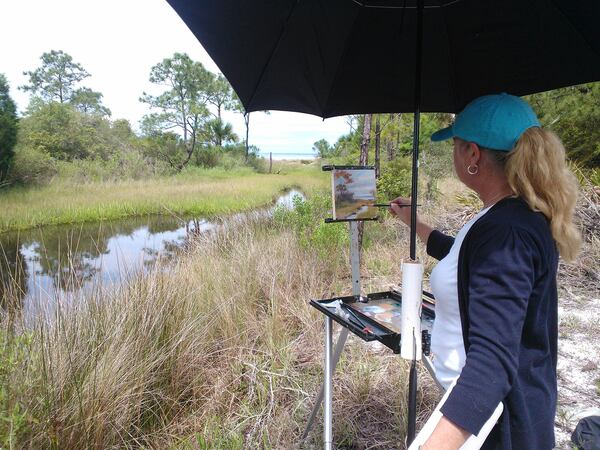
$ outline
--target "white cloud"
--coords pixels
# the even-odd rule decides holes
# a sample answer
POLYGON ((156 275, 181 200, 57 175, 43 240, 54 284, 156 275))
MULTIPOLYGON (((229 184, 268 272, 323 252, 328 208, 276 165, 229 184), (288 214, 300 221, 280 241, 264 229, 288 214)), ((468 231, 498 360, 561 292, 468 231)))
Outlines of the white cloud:
MULTIPOLYGON (((53 50, 62 50, 69 54, 91 74, 82 84, 104 94, 104 104, 111 109, 114 118, 126 118, 135 126, 143 115, 148 112, 147 106, 138 101, 143 91, 156 92, 156 87, 149 83, 148 78, 152 66, 176 52, 184 52, 194 59, 200 61, 211 71, 217 72, 218 68, 179 17, 164 0, 7 0, 2 2, 3 25, 0 29, 0 72, 6 75, 11 87, 11 95, 22 111, 28 104, 28 94, 16 89, 28 81, 22 72, 39 67, 41 54, 53 50)), ((250 143, 267 152, 281 152, 310 153, 314 142, 325 137, 331 144, 349 130, 343 118, 322 119, 302 114, 271 112, 272 114, 252 113, 250 125, 250 143)), ((235 132, 241 137, 246 135, 242 116, 228 114, 226 118, 233 123, 235 132)))

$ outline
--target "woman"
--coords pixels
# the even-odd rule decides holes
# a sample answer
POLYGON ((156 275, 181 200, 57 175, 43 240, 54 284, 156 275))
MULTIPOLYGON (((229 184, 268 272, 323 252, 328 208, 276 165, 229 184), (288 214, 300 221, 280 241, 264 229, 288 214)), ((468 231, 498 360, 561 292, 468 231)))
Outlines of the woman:
MULTIPOLYGON (((436 298, 436 319, 432 335, 432 355, 437 379, 447 387, 456 379, 456 385, 441 410, 444 416, 422 449, 458 449, 471 434, 477 434, 499 403, 504 402, 504 413, 482 448, 524 450, 550 449, 554 447, 554 419, 556 407, 557 309, 556 277, 559 253, 566 261, 575 258, 580 248, 580 236, 572 221, 577 192, 577 183, 566 167, 564 148, 556 136, 541 127, 531 107, 520 98, 505 94, 480 97, 473 101, 457 116, 453 125, 434 134, 431 140, 438 141, 452 138, 454 142, 454 166, 459 179, 478 194, 483 203, 483 209, 452 239, 417 219, 417 234, 427 245, 428 254, 440 260, 430 276, 431 288, 436 298)), ((410 224, 410 212, 398 206, 409 204, 410 199, 398 198, 392 202, 391 211, 405 223, 410 224)))

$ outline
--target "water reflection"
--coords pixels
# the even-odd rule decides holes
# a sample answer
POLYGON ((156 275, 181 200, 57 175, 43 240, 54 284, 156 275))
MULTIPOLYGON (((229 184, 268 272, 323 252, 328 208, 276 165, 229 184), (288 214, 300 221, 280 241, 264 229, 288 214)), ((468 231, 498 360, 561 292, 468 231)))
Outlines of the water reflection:
MULTIPOLYGON (((6 307, 9 300, 19 302, 26 316, 36 315, 41 310, 52 309, 52 300, 63 299, 70 301, 94 287, 116 285, 125 278, 140 271, 150 269, 160 259, 173 258, 193 234, 209 231, 218 224, 204 219, 184 219, 166 216, 148 216, 108 222, 83 224, 71 226, 50 226, 24 232, 3 233, 0 237, 0 306, 6 307)), ((302 195, 299 191, 291 191, 277 200, 276 205, 291 207, 293 196, 302 195)), ((247 214, 269 215, 271 209, 247 214)))

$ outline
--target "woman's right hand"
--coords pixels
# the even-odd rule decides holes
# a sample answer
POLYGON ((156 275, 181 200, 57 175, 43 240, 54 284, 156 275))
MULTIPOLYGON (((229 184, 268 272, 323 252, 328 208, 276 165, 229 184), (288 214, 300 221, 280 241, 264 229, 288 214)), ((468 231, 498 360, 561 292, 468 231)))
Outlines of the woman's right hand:
MULTIPOLYGON (((398 197, 390 202, 390 210, 391 214, 397 217, 408 226, 410 227, 411 221, 411 198, 398 197)), ((429 237, 433 229, 427 224, 421 221, 417 216, 416 232, 422 242, 427 243, 429 237)))
POLYGON ((397 197, 390 202, 390 213, 398 218, 407 225, 410 226, 411 220, 411 207, 410 209, 411 202, 411 198, 397 197), (398 205, 405 205, 401 206, 398 205))

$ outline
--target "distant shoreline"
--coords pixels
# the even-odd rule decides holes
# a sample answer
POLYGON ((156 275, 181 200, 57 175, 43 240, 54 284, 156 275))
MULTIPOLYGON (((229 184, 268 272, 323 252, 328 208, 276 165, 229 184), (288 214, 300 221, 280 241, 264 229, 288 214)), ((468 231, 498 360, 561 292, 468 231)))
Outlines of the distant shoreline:
MULTIPOLYGON (((289 161, 298 160, 312 160, 316 159, 315 153, 292 153, 276 152, 272 152, 273 160, 291 160, 289 161)), ((271 153, 267 152, 259 152, 258 155, 263 158, 269 159, 271 153)))

